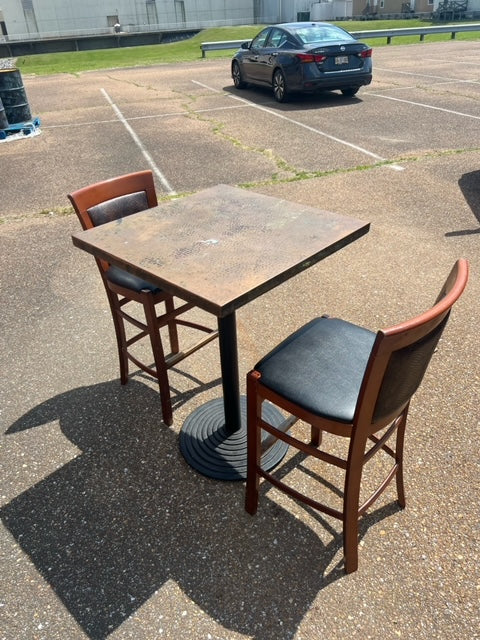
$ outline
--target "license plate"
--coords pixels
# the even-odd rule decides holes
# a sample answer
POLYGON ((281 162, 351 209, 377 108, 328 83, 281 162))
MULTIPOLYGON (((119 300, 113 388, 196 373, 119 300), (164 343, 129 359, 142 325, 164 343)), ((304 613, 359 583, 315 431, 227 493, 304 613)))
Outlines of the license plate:
POLYGON ((349 60, 349 57, 347 56, 338 56, 336 57, 335 58, 335 64, 338 65, 343 65, 348 64, 349 60))

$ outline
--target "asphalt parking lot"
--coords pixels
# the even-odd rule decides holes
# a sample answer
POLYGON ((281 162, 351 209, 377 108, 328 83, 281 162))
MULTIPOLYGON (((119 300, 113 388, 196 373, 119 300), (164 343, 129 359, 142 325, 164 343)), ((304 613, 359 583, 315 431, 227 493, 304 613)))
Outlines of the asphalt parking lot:
POLYGON ((2 521, 0 544, 4 591, 0 597, 0 639, 215 639, 298 640, 358 638, 389 639, 400 638, 472 640, 480 637, 480 529, 478 444, 480 384, 478 352, 480 205, 480 42, 451 41, 374 49, 374 81, 351 99, 338 93, 301 97, 279 106, 267 90, 234 90, 227 60, 203 60, 193 63, 23 79, 33 114, 41 118, 41 135, 0 144, 1 348, 3 377, 0 394, 2 521), (182 363, 171 377, 175 424, 164 427, 156 385, 137 373, 126 387, 120 386, 111 320, 93 258, 73 247, 69 236, 79 228, 65 194, 86 184, 146 167, 153 169, 159 198, 194 192, 222 182, 371 221, 371 233, 240 310, 237 316, 241 380, 259 357, 312 316, 328 312, 373 329, 394 323, 428 308, 456 258, 469 258, 472 275, 411 410, 406 446, 407 509, 398 511, 393 488, 387 491, 362 528, 359 571, 347 577, 342 574, 340 524, 318 518, 270 489, 263 492, 255 519, 243 512, 243 483, 225 483, 204 478, 187 466, 178 449, 178 431, 192 410, 220 393, 217 345, 213 344, 182 363))

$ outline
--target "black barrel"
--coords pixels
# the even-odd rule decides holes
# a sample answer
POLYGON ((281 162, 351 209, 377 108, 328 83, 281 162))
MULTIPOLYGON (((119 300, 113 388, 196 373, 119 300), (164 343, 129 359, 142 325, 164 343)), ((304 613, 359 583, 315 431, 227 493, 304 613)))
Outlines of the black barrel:
POLYGON ((30 121, 32 118, 25 90, 23 85, 20 71, 17 69, 0 69, 0 99, 3 103, 6 117, 9 125, 30 121))
POLYGON ((8 127, 8 122, 2 100, 0 99, 0 130, 5 129, 8 127))

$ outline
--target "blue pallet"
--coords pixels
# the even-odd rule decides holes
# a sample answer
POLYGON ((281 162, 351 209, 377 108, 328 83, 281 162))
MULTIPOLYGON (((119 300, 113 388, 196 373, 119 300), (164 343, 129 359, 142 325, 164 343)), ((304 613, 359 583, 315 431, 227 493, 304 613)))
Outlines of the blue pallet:
POLYGON ((0 129, 0 140, 6 139, 9 134, 18 133, 22 132, 25 135, 30 135, 36 131, 40 126, 41 123, 39 118, 34 118, 33 120, 29 121, 12 124, 4 129, 0 129))

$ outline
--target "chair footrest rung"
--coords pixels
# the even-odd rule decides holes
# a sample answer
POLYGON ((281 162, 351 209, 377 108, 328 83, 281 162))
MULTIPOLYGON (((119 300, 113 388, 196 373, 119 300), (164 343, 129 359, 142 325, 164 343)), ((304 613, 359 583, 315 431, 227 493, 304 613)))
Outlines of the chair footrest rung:
POLYGON ((195 344, 187 349, 181 351, 177 353, 173 353, 169 354, 165 357, 165 361, 168 368, 170 368, 204 346, 218 337, 218 331, 215 330, 208 334, 203 338, 195 344))

